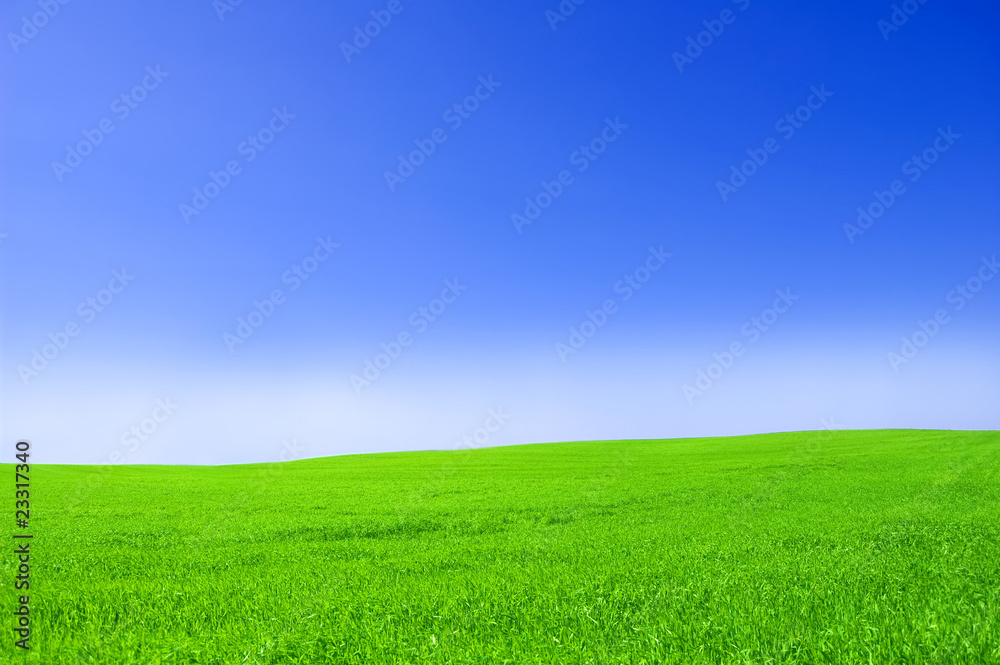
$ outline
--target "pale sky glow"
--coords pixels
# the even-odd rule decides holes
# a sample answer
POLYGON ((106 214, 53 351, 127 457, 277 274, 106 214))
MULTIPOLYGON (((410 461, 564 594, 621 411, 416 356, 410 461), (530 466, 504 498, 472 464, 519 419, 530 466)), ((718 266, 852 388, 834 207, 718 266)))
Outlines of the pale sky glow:
MULTIPOLYGON (((1000 427, 1000 228, 996 184, 1000 178, 998 62, 995 3, 927 3, 897 31, 878 27, 892 9, 861 2, 791 5, 725 1, 735 19, 696 54, 680 57, 721 7, 712 2, 650 5, 641 11, 595 0, 554 25, 546 15, 553 2, 409 4, 364 45, 345 49, 375 6, 365 2, 243 3, 220 16, 208 0, 197 3, 67 3, 34 35, 9 44, 0 64, 0 435, 31 439, 37 462, 221 464, 352 453, 453 447, 469 436, 489 446, 565 440, 705 436, 840 427, 994 429, 1000 427)), ((37 1, 15 0, 5 17, 8 32, 38 9, 37 1)))

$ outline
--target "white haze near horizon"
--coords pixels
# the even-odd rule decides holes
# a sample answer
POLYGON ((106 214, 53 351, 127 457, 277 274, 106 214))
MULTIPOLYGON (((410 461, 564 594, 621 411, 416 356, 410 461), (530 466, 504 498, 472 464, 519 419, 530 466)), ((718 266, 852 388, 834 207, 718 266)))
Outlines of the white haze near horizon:
POLYGON ((518 368, 498 361, 489 372, 426 359, 389 371, 358 397, 351 389, 345 372, 265 372, 235 376, 227 373, 166 371, 162 368, 62 366, 27 388, 7 385, 2 406, 2 440, 30 439, 34 463, 233 464, 359 453, 458 448, 497 410, 508 420, 477 447, 559 441, 718 436, 831 428, 1000 429, 1000 357, 957 348, 921 355, 898 372, 872 360, 820 358, 806 349, 792 352, 760 348, 749 352, 700 398, 690 405, 680 390, 707 361, 699 357, 636 356, 630 359, 598 353, 569 359, 566 364, 518 368), (178 408, 142 441, 122 441, 123 434, 153 414, 157 399, 167 399, 178 408))

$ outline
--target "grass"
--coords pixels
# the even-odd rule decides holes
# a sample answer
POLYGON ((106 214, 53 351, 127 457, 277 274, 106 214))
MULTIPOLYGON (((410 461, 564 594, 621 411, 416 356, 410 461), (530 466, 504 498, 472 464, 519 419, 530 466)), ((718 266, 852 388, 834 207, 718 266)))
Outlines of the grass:
MULTIPOLYGON (((279 464, 214 467, 98 467, 32 465, 32 653, 16 654, 9 631, 0 654, 2 661, 57 664, 533 663, 922 663, 1000 663, 1000 432, 890 431, 792 433, 728 438, 547 444, 461 451, 344 456, 279 464)), ((0 557, 7 607, 13 609, 13 554, 0 557)), ((2 465, 12 486, 13 465, 2 465)))

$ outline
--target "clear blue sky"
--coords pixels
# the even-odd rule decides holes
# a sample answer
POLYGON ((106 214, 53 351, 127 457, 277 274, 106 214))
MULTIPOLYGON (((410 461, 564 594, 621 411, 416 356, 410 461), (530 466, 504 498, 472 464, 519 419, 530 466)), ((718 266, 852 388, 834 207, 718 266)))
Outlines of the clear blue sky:
POLYGON ((39 462, 226 463, 369 451, 487 445, 559 440, 692 436, 835 427, 998 428, 1000 289, 989 260, 999 253, 999 10, 995 3, 930 0, 894 17, 891 3, 637 2, 586 1, 562 21, 557 0, 486 3, 375 1, 269 3, 248 0, 225 12, 223 1, 67 3, 47 18, 37 2, 16 0, 3 15, 0 202, 2 436, 31 438, 39 462), (859 206, 882 215, 856 229, 859 206), (377 358, 403 332, 398 358, 377 358), (271 315, 247 329, 256 302, 271 315))

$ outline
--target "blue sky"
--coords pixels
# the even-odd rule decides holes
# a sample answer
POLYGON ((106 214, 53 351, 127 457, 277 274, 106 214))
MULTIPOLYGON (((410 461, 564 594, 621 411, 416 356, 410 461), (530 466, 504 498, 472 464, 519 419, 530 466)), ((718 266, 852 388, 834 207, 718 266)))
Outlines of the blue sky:
POLYGON ((892 3, 825 3, 793 6, 759 2, 617 3, 588 0, 563 17, 555 0, 510 3, 386 2, 213 3, 199 2, 11 3, 3 18, 0 202, 0 425, 4 439, 30 438, 39 462, 228 463, 359 452, 566 440, 717 435, 829 427, 998 428, 1000 281, 991 281, 999 248, 998 8, 988 2, 910 2, 894 16, 892 3), (857 229, 859 207, 883 214, 857 229))

